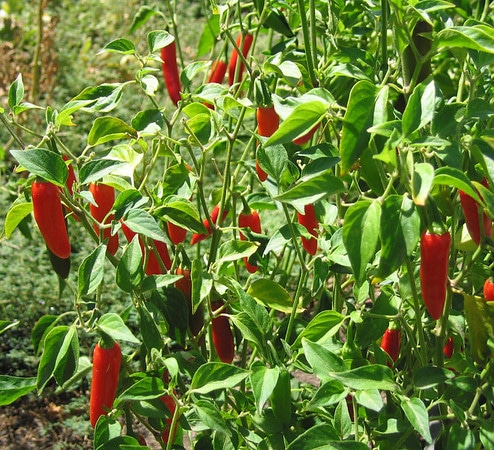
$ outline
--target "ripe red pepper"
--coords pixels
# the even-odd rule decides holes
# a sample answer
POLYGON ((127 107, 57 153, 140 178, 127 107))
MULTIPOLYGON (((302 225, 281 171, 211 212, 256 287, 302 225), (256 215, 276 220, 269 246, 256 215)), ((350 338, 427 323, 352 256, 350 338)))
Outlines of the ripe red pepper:
MULTIPOLYGON (((256 210, 252 210, 247 212, 242 211, 239 215, 238 222, 239 227, 244 228, 248 228, 255 233, 261 233, 261 224, 259 215, 256 210)), ((249 273, 255 273, 258 269, 258 267, 252 264, 250 264, 247 257, 244 257, 244 263, 249 273)), ((240 239, 245 241, 245 236, 240 232, 240 239)))
POLYGON ((168 235, 173 244, 177 245, 183 242, 184 242, 185 238, 186 238, 187 230, 171 222, 167 222, 168 235))
MULTIPOLYGON (((232 52, 231 57, 229 64, 228 81, 230 86, 234 84, 235 81, 241 81, 243 72, 245 68, 244 64, 241 60, 238 72, 238 79, 235 78, 236 72, 239 56, 235 47, 232 52)), ((246 58, 253 41, 253 35, 249 33, 245 34, 245 36, 240 32, 236 40, 237 47, 241 50, 243 56, 246 58)))
POLYGON ((422 298, 431 317, 435 320, 439 319, 443 312, 446 296, 448 277, 448 270, 449 254, 451 243, 451 238, 450 233, 446 231, 442 234, 434 234, 427 230, 422 234, 420 248, 421 255, 420 270, 420 275, 422 298))
MULTIPOLYGON (((203 224, 207 230, 207 234, 194 233, 191 240, 191 246, 209 237, 212 233, 211 227, 208 219, 204 219, 203 224)), ((219 212, 219 205, 216 205, 213 209, 211 213, 211 221, 215 224, 217 223, 219 212)), ((228 210, 224 210, 222 214, 222 221, 225 219, 228 213, 228 210)))
MULTIPOLYGON (((221 361, 227 363, 231 363, 233 360, 235 351, 233 334, 227 317, 223 315, 219 315, 212 319, 212 332, 213 344, 217 354, 221 361)), ((221 301, 216 301, 211 303, 211 308, 213 312, 222 307, 224 303, 221 301)))
POLYGON ((175 287, 182 292, 187 302, 189 313, 189 327, 193 335, 196 336, 199 334, 203 327, 204 323, 204 311, 201 303, 195 312, 196 313, 192 313, 193 306, 192 303, 192 284, 190 270, 178 267, 176 271, 176 275, 182 275, 184 277, 175 282, 175 287))
MULTIPOLYGON (((464 215, 467 228, 470 235, 475 244, 479 246, 481 238, 481 228, 479 216, 480 210, 480 205, 471 197, 462 191, 459 190, 460 202, 464 215)), ((492 236, 492 220, 484 213, 482 213, 482 219, 485 236, 490 237, 492 236)), ((481 182, 481 184, 488 188, 488 181, 484 178, 481 182)))
MULTIPOLYGON (((258 135, 265 137, 269 137, 278 129, 279 125, 279 117, 275 110, 273 105, 267 107, 259 107, 256 112, 256 116, 258 125, 258 135)), ((264 182, 267 178, 267 174, 259 165, 256 159, 256 170, 260 181, 264 182)))
MULTIPOLYGON (((147 263, 145 269, 146 275, 160 274, 165 273, 159 260, 159 258, 166 269, 170 270, 172 263, 166 244, 164 242, 153 240, 153 243, 160 258, 157 257, 153 248, 149 248, 148 251, 147 263)), ((133 232, 123 221, 121 224, 122 230, 128 241, 130 242, 137 233, 133 232)), ((141 236, 139 236, 139 242, 143 255, 145 252, 145 247, 144 242, 141 236)))
MULTIPOLYGON (((67 169, 68 167, 68 176, 66 182, 67 189, 68 189, 71 196, 73 195, 73 184, 77 181, 76 178, 74 169, 72 165, 73 164, 68 164, 67 169)), ((62 157, 64 161, 68 161, 70 159, 65 155, 62 156, 62 157)))
MULTIPOLYGON (((115 199, 115 191, 113 187, 100 183, 90 183, 89 190, 92 194, 97 205, 90 204, 90 212, 93 218, 101 224, 110 224, 115 216, 108 213, 112 210, 115 199)), ((112 236, 110 228, 104 228, 103 234, 104 239, 108 239, 107 250, 113 255, 117 252, 119 243, 117 234, 113 235, 112 236)), ((93 229, 99 234, 99 227, 96 223, 93 229)))
POLYGON ((176 47, 175 39, 172 43, 161 49, 161 57, 163 61, 162 67, 166 89, 167 89, 169 96, 176 106, 181 99, 180 93, 181 87, 180 78, 177 64, 176 47))
POLYGON ((492 278, 487 278, 484 284, 483 290, 483 294, 485 301, 494 301, 494 283, 492 278))
POLYGON ((449 337, 448 337, 447 341, 444 347, 443 352, 446 358, 450 359, 453 353, 454 349, 454 342, 451 336, 449 337))
MULTIPOLYGON (((161 435, 162 439, 165 444, 169 442, 170 439, 175 440, 178 424, 172 432, 171 427, 176 409, 176 403, 171 395, 165 395, 159 398, 164 404, 170 413, 171 417, 167 417, 165 420, 165 428, 161 435)), ((163 374, 163 379, 166 384, 169 384, 169 374, 166 369, 163 374)))
POLYGON ((315 210, 313 204, 308 204, 304 206, 304 214, 298 213, 298 223, 306 228, 309 233, 315 237, 308 239, 302 236, 302 243, 305 250, 311 255, 315 255, 317 251, 317 231, 319 225, 315 214, 315 210))
POLYGON ((208 77, 207 83, 216 83, 220 84, 222 83, 228 67, 225 61, 221 60, 215 60, 212 64, 210 73, 208 77))
POLYGON ((34 217, 43 238, 50 251, 59 258, 66 259, 70 257, 71 249, 64 215, 58 187, 50 182, 40 181, 34 181, 32 185, 32 198, 34 217))
POLYGON ((94 428, 98 420, 101 415, 106 415, 108 410, 112 408, 118 386, 118 382, 121 359, 121 351, 118 343, 114 342, 112 347, 107 348, 103 347, 98 343, 94 349, 93 358, 92 379, 90 397, 90 422, 94 428))
MULTIPOLYGON (((401 331, 398 329, 391 329, 387 328, 382 338, 381 344, 381 348, 389 355, 395 363, 399 356, 401 341, 401 331)), ((389 366, 392 365, 388 363, 389 366)))
POLYGON ((308 142, 312 137, 315 133, 319 127, 320 124, 318 122, 307 134, 303 135, 298 138, 293 140, 293 144, 300 146, 308 142))

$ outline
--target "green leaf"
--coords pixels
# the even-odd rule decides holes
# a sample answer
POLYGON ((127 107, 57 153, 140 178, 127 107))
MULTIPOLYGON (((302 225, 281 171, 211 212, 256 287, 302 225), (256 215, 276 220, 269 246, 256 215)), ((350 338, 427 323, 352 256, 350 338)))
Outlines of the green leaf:
POLYGON ((284 146, 280 145, 275 145, 267 147, 258 147, 256 154, 256 158, 259 165, 268 175, 273 177, 275 180, 279 180, 287 167, 289 162, 288 154, 284 146))
POLYGON ((414 165, 414 170, 412 178, 412 197, 415 204, 419 206, 424 206, 427 199, 431 190, 434 179, 434 169, 432 165, 428 163, 418 163, 414 165))
POLYGON ((420 217, 414 204, 407 196, 391 195, 384 200, 382 207, 380 232, 381 246, 381 252, 377 278, 383 279, 398 269, 401 264, 405 261, 406 256, 411 254, 420 238, 420 217))
POLYGON ((78 270, 78 293, 79 297, 90 295, 97 289, 103 280, 105 267, 104 267, 106 251, 106 245, 100 245, 88 256, 81 263, 78 270))
POLYGON ((429 389, 433 387, 443 383, 450 378, 454 378, 454 374, 449 370, 443 368, 435 367, 422 367, 413 372, 413 377, 414 385, 419 389, 429 389))
POLYGON ((304 350, 304 354, 313 370, 315 375, 322 380, 323 383, 332 379, 335 372, 343 372, 347 370, 347 367, 343 359, 332 352, 323 346, 317 343, 309 341, 304 339, 302 342, 302 346, 304 350))
POLYGON ((33 206, 31 202, 17 201, 10 207, 5 218, 4 229, 5 237, 10 238, 12 234, 18 226, 33 210, 33 206))
POLYGON ((490 26, 482 24, 471 26, 453 26, 440 31, 436 36, 434 40, 434 46, 439 49, 444 47, 449 48, 465 48, 487 53, 494 54, 494 29, 490 26))
POLYGON ((330 375, 341 382, 346 386, 352 389, 359 390, 375 389, 395 391, 397 388, 392 370, 388 367, 382 365, 374 364, 360 367, 344 372, 334 372, 330 375))
POLYGON ((61 187, 65 185, 66 180, 68 176, 68 170, 67 166, 59 154, 45 149, 37 148, 36 149, 24 150, 11 150, 12 155, 20 164, 23 168, 29 171, 33 174, 40 177, 49 182, 61 187))
MULTIPOLYGON (((334 428, 328 424, 319 424, 309 428, 309 429, 300 435, 288 445, 287 450, 329 450, 337 447, 332 447, 330 441, 335 440, 339 440, 339 436, 334 428)), ((356 450, 366 449, 368 448, 365 444, 364 447, 360 447, 358 442, 353 441, 348 443, 353 444, 356 450)))
POLYGON ((348 253, 348 257, 357 283, 361 283, 366 279, 367 266, 371 262, 375 255, 378 242, 379 232, 381 217, 381 204, 377 201, 360 201, 351 206, 345 214, 342 234, 343 242, 348 253))
POLYGON ((112 52, 122 54, 135 54, 135 45, 129 40, 124 38, 120 38, 112 41, 105 45, 101 52, 112 52))
POLYGON ((335 194, 340 193, 346 190, 344 183, 340 178, 334 176, 330 170, 304 180, 303 178, 300 183, 274 198, 279 201, 292 204, 296 208, 303 209, 303 206, 307 204, 313 204, 319 200, 335 194))
POLYGON ((309 101, 298 105, 280 126, 276 132, 270 137, 264 145, 267 147, 274 145, 288 143, 299 137, 304 135, 322 121, 327 110, 327 105, 320 101, 309 101))
POLYGON ((158 11, 146 5, 142 5, 134 16, 132 24, 128 32, 132 36, 136 31, 149 21, 151 18, 159 13, 158 11))
POLYGON ((430 444, 433 442, 429 428, 429 419, 427 410, 422 400, 416 397, 409 398, 403 397, 401 399, 400 405, 407 418, 418 433, 430 444))
POLYGON ((489 338, 494 338, 494 302, 488 302, 483 298, 467 294, 463 294, 465 315, 469 331, 469 338, 471 357, 477 362, 483 364, 492 355, 488 345, 489 338))
POLYGON ((340 381, 329 379, 321 385, 310 400, 308 407, 309 410, 316 410, 322 407, 325 407, 339 403, 342 399, 346 398, 348 392, 340 381))
POLYGON ((341 174, 343 175, 349 172, 358 159, 365 150, 367 146, 370 136, 368 129, 372 124, 374 113, 374 107, 376 96, 378 92, 375 84, 365 80, 356 83, 351 90, 346 112, 343 120, 343 124, 340 147, 341 167, 341 174))
POLYGON ((402 126, 404 136, 407 137, 416 131, 422 128, 433 119, 436 100, 436 89, 434 81, 431 81, 427 84, 420 84, 415 87, 407 103, 407 105, 403 115, 402 126))
POLYGON ((160 110, 154 109, 150 109, 138 112, 131 122, 132 127, 133 127, 142 134, 147 133, 153 134, 160 131, 164 125, 164 119, 163 114, 160 110))
POLYGON ((198 394, 207 394, 216 390, 226 389, 230 389, 236 386, 249 376, 251 372, 232 365, 218 362, 209 362, 200 366, 193 376, 191 384, 190 392, 198 394))
POLYGON ((131 401, 142 401, 155 399, 161 397, 166 392, 163 380, 157 377, 147 376, 134 383, 118 396, 115 402, 115 407, 118 407, 121 403, 131 401))
POLYGON ((132 343, 139 344, 139 340, 134 336, 130 330, 125 324, 120 316, 114 313, 106 313, 100 317, 96 325, 97 328, 115 340, 125 341, 132 343))
POLYGON ((44 340, 44 346, 38 369, 37 384, 37 390, 41 393, 52 376, 56 376, 58 382, 67 380, 75 371, 77 367, 78 354, 79 346, 78 348, 77 332, 75 327, 63 326, 53 327, 44 340))
POLYGON ((223 418, 220 411, 218 409, 211 401, 203 400, 194 401, 193 406, 198 416, 203 423, 207 428, 230 436, 232 435, 232 431, 223 418))
POLYGON ((82 92, 72 99, 75 105, 84 103, 84 109, 93 112, 101 112, 105 113, 114 109, 121 100, 123 88, 126 85, 122 83, 104 83, 100 85, 85 88, 82 92))
POLYGON ((252 297, 261 304, 281 312, 290 313, 293 307, 293 300, 288 292, 280 285, 274 281, 269 279, 258 279, 251 284, 247 292, 252 297))
POLYGON ((252 372, 250 376, 250 379, 258 413, 261 414, 264 408, 264 407, 275 387, 279 376, 279 367, 269 368, 264 364, 257 360, 251 367, 252 372))
POLYGON ((20 324, 20 321, 18 320, 13 321, 7 320, 0 320, 0 335, 7 331, 8 330, 15 327, 20 324))
POLYGON ((5 406, 10 404, 19 398, 26 395, 36 389, 36 377, 28 377, 28 378, 5 375, 0 375, 0 406, 5 406))
POLYGON ((175 38, 167 32, 162 30, 156 30, 148 33, 147 37, 148 45, 150 53, 154 53, 163 48, 167 46, 173 42, 175 38))
POLYGON ((315 316, 298 336, 294 343, 292 345, 292 349, 296 349, 300 347, 303 339, 317 343, 323 344, 325 342, 336 334, 345 318, 343 315, 335 311, 327 310, 319 313, 315 316))
POLYGON ((37 356, 41 350, 43 345, 44 339, 50 330, 52 329, 58 318, 58 316, 52 315, 44 315, 37 321, 31 333, 31 337, 34 349, 37 356))
POLYGON ((142 209, 131 209, 125 219, 125 224, 133 231, 139 234, 161 242, 166 242, 167 238, 164 232, 158 224, 153 216, 152 216, 146 211, 142 209))
POLYGON ((14 82, 10 85, 8 97, 8 103, 11 110, 14 110, 16 106, 20 105, 23 99, 25 91, 23 81, 22 74, 19 74, 14 82))
POLYGON ((88 139, 88 145, 92 147, 98 145, 114 140, 137 138, 137 132, 134 128, 118 118, 110 116, 106 116, 102 117, 99 117, 95 119, 89 132, 88 139))
POLYGON ((356 391, 355 395, 357 403, 371 410, 378 412, 382 409, 384 405, 382 396, 380 391, 376 389, 369 389, 365 390, 360 390, 356 391))
POLYGON ((139 286, 144 277, 144 273, 142 257, 142 252, 139 240, 139 236, 135 235, 131 242, 125 247, 124 252, 118 264, 116 272, 116 283, 123 291, 129 293, 139 286))
POLYGON ((434 181, 434 185, 443 185, 456 188, 463 191, 470 196, 479 203, 483 203, 468 177, 460 170, 455 168, 449 167, 441 167, 435 171, 434 181))
MULTIPOLYGON (((151 355, 152 349, 156 349, 160 352, 163 348, 163 339, 156 323, 150 311, 157 311, 153 304, 145 304, 137 306, 139 317, 139 321, 143 342, 147 350, 147 354, 151 355)), ((154 314, 157 318, 158 318, 158 314, 154 314)))
POLYGON ((80 183, 84 185, 93 182, 101 180, 103 177, 116 171, 126 163, 118 161, 106 159, 101 159, 99 160, 94 160, 90 161, 82 166, 79 171, 79 175, 80 183))
POLYGON ((216 264, 221 264, 227 262, 235 261, 243 258, 248 257, 255 253, 258 247, 256 243, 248 241, 231 240, 224 243, 220 246, 219 253, 219 258, 216 264))
POLYGON ((164 216, 163 217, 167 220, 190 231, 200 233, 206 233, 207 231, 202 222, 197 208, 193 203, 186 199, 176 196, 171 196, 166 201, 164 205, 159 210, 159 214, 164 216))
POLYGON ((216 42, 217 37, 220 33, 220 27, 219 14, 214 14, 209 16, 200 36, 196 56, 200 57, 204 56, 210 52, 213 48, 216 42))

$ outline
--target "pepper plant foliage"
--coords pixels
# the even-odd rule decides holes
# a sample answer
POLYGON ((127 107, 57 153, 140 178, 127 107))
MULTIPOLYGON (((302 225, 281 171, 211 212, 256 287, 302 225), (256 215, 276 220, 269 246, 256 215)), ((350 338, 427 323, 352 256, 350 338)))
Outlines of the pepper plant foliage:
MULTIPOLYGON (((479 213, 494 218, 494 82, 494 30, 492 5, 487 2, 410 1, 348 2, 339 1, 256 2, 210 3, 193 62, 185 60, 180 47, 180 11, 140 8, 129 36, 113 39, 100 52, 136 58, 135 80, 88 86, 59 109, 26 102, 21 74, 12 84, 1 120, 15 138, 11 154, 17 161, 19 196, 6 215, 4 236, 23 231, 32 210, 31 185, 38 178, 59 186, 73 246, 83 234, 95 242, 78 267, 73 267, 61 295, 68 301, 65 317, 43 316, 33 330, 33 342, 40 359, 36 380, 1 376, 0 401, 4 405, 33 390, 40 396, 50 383, 70 390, 81 377, 90 377, 91 349, 79 346, 82 334, 122 344, 123 360, 115 402, 95 425, 95 448, 139 447, 134 421, 141 421, 163 448, 181 448, 185 441, 195 448, 313 449, 318 448, 419 448, 428 443, 440 448, 492 448, 494 303, 483 300, 482 286, 492 272, 494 241, 483 228, 479 246, 470 238, 457 193, 461 190, 479 203, 479 213), (452 233, 445 309, 437 320, 432 320, 422 300, 419 275, 421 234, 426 230, 452 233), (161 49, 174 43, 177 47, 181 92, 177 107, 170 101, 161 74, 161 49), (103 225, 90 215, 90 182, 112 186, 118 193, 103 225), (115 286, 129 295, 121 315, 103 308, 99 298, 104 272, 112 272, 115 286), (256 109, 273 105, 280 122, 270 137, 257 134, 256 109), (233 82, 207 83, 213 61, 222 60, 225 68, 236 52, 238 65, 230 68, 233 82), (65 136, 78 133, 79 116, 95 117, 82 148, 67 148, 65 136), (119 114, 119 102, 132 90, 141 92, 144 107, 128 117, 119 114), (400 330, 399 350, 393 359, 381 348, 381 338, 388 328, 400 330), (172 266, 162 258, 159 273, 146 273, 159 242, 167 244, 172 266), (238 227, 238 214, 259 211, 262 232, 238 227), (162 19, 162 30, 149 30, 147 43, 131 41, 133 31, 148 26, 150 17, 162 19), (297 222, 306 205, 313 205, 319 228, 311 231, 297 222), (107 251, 103 228, 120 237, 115 255, 107 251), (43 136, 28 132, 32 116, 47 120, 43 136), (171 243, 169 225, 187 230, 184 242, 171 243), (232 362, 221 360, 232 340, 235 356, 232 362), (451 359, 442 352, 449 337, 455 345, 451 359), (305 242, 317 239, 315 256, 305 252, 305 242), (229 325, 219 335, 213 324, 224 317, 229 325), (140 238, 125 240, 122 229, 124 225, 140 238), (191 280, 190 290, 179 287, 189 269, 191 280), (75 170, 76 182, 68 189, 69 165, 75 170), (247 34, 253 37, 248 53, 241 45, 247 34), (293 142, 311 131, 311 137, 299 146, 293 142), (255 164, 268 176, 260 182, 255 164)), ((8 333, 11 318, 3 318, 2 331, 8 333)))

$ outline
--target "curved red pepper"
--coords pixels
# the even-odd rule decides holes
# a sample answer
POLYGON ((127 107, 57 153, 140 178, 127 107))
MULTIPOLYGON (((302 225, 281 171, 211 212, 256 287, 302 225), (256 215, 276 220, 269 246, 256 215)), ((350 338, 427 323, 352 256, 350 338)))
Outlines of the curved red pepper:
POLYGON ((181 243, 185 240, 187 234, 187 230, 171 222, 167 222, 168 235, 170 239, 174 245, 177 245, 181 243))
MULTIPOLYGON (((265 137, 269 137, 278 129, 279 125, 279 117, 274 108, 274 106, 270 106, 268 107, 259 107, 256 112, 256 115, 258 127, 258 135, 265 137)), ((256 171, 260 181, 264 182, 268 176, 266 172, 259 166, 257 159, 256 160, 256 171)))
POLYGON ((176 47, 175 39, 172 43, 161 49, 161 57, 163 61, 162 67, 166 89, 167 89, 169 96, 176 106, 181 99, 180 93, 181 87, 180 78, 177 64, 176 47))
POLYGON ((315 237, 308 239, 302 236, 302 243, 305 250, 311 255, 315 255, 317 251, 317 231, 319 225, 315 214, 315 210, 313 204, 309 204, 304 206, 304 214, 298 213, 298 223, 306 228, 309 233, 315 237))
POLYGON ((221 60, 215 60, 212 64, 210 73, 207 80, 207 83, 216 83, 220 84, 222 83, 226 73, 228 66, 225 61, 221 60))
MULTIPOLYGON (((247 228, 256 233, 261 233, 261 224, 259 214, 254 210, 247 213, 242 211, 239 215, 238 222, 239 227, 243 228, 247 228)), ((247 257, 244 257, 244 263, 249 273, 255 273, 258 269, 258 267, 252 264, 250 264, 247 257)), ((240 232, 240 239, 245 241, 245 236, 240 232)))
POLYGON ((422 235, 420 247, 421 258, 420 267, 420 275, 422 298, 431 317, 435 320, 440 318, 443 312, 446 296, 448 277, 448 272, 449 254, 451 243, 451 238, 450 233, 446 231, 442 234, 433 234, 426 230, 422 235))
MULTIPOLYGON (((92 217, 102 224, 110 224, 115 216, 108 213, 112 210, 115 199, 115 191, 113 187, 100 183, 90 183, 89 190, 92 194, 97 205, 90 204, 90 212, 92 217)), ((107 250, 113 255, 117 252, 119 243, 117 234, 111 235, 111 228, 104 228, 103 233, 104 239, 108 239, 107 250)), ((95 231, 99 234, 100 230, 96 223, 94 226, 95 231)))
MULTIPOLYGON (((212 233, 210 223, 208 219, 204 219, 203 224, 207 230, 207 233, 205 234, 194 233, 191 240, 191 246, 209 237, 212 233)), ((220 206, 216 204, 211 213, 211 221, 215 224, 217 223, 218 219, 220 206)), ((225 219, 228 213, 228 210, 224 210, 222 214, 222 221, 225 219)))
MULTIPOLYGON (((231 57, 229 64, 228 83, 229 81, 230 86, 234 84, 235 81, 241 81, 243 72, 245 68, 244 64, 241 60, 238 72, 238 79, 235 79, 236 72, 239 56, 237 51, 235 47, 232 52, 231 57)), ((249 33, 245 34, 245 37, 241 32, 237 37, 236 42, 237 46, 241 51, 243 56, 246 57, 252 44, 253 40, 253 35, 249 33)))
POLYGON ((298 138, 293 140, 293 143, 299 146, 300 146, 308 142, 312 137, 315 133, 319 127, 320 124, 318 122, 307 134, 303 135, 298 138))
POLYGON ((31 188, 34 217, 43 238, 50 251, 59 258, 65 259, 70 258, 71 248, 58 187, 52 183, 43 181, 34 181, 31 188))
POLYGON ((113 346, 109 348, 101 347, 99 343, 95 347, 93 355, 93 362, 90 398, 90 421, 93 428, 101 415, 106 415, 108 410, 112 408, 118 386, 118 382, 121 359, 121 351, 118 343, 115 341, 113 346))

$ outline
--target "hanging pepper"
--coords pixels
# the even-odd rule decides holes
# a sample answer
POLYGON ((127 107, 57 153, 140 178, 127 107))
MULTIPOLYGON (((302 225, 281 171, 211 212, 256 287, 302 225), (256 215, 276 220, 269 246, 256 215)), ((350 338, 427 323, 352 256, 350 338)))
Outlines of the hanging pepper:
POLYGON ((180 79, 177 63, 176 44, 175 40, 161 50, 161 57, 163 61, 162 68, 166 88, 170 98, 176 107, 181 98, 180 92, 181 88, 180 79))
MULTIPOLYGON (((398 359, 401 343, 401 330, 394 328, 387 328, 382 338, 381 344, 381 348, 389 355, 394 363, 398 359)), ((389 362, 387 366, 392 366, 389 362)))
POLYGON ((303 246, 306 251, 311 255, 315 255, 317 251, 317 231, 319 225, 315 214, 315 210, 313 204, 308 204, 304 206, 304 214, 298 213, 297 215, 298 219, 298 223, 306 228, 309 233, 315 237, 308 239, 303 236, 301 237, 303 246))
MULTIPOLYGON (((463 211, 468 232, 476 245, 480 245, 481 235, 481 224, 480 219, 481 207, 471 196, 460 190, 459 193, 461 206, 463 211)), ((482 223, 485 236, 490 237, 492 236, 492 222, 485 212, 482 212, 482 223)), ((487 188, 489 187, 487 179, 485 177, 481 182, 482 185, 487 188)))
MULTIPOLYGON (((247 228, 256 233, 261 233, 261 224, 259 214, 254 210, 249 209, 247 212, 243 211, 239 214, 238 223, 239 227, 243 228, 247 228)), ((244 263, 246 268, 250 273, 254 273, 258 270, 257 266, 250 263, 248 258, 244 256, 244 263)), ((245 236, 240 232, 240 239, 245 241, 245 236)))
MULTIPOLYGON (((226 363, 231 363, 233 360, 235 351, 233 334, 228 319, 225 315, 218 315, 212 319, 212 332, 213 344, 220 360, 226 363)), ((213 312, 224 306, 222 301, 216 301, 211 303, 211 308, 213 312)))
MULTIPOLYGON (((239 56, 238 52, 235 47, 232 52, 231 57, 229 64, 229 68, 228 79, 229 85, 232 86, 235 81, 241 81, 242 77, 245 67, 243 61, 241 61, 238 71, 238 78, 236 78, 237 72, 237 67, 239 56)), ((236 43, 237 47, 241 50, 243 56, 246 58, 253 41, 253 35, 249 33, 245 34, 245 36, 241 33, 237 36, 236 43)))
POLYGON ((420 246, 421 259, 420 266, 420 277, 422 298, 431 317, 435 320, 439 319, 443 312, 446 296, 448 277, 448 272, 449 254, 451 243, 451 238, 450 234, 447 230, 441 234, 432 233, 427 230, 422 234, 420 246))
MULTIPOLYGON (((279 125, 279 117, 275 110, 273 105, 269 106, 259 107, 256 112, 256 115, 258 127, 258 135, 265 137, 269 137, 278 129, 279 125)), ((267 179, 268 175, 260 166, 256 158, 256 171, 259 179, 262 183, 267 179)))
MULTIPOLYGON (((100 223, 105 225, 111 223, 115 215, 109 215, 110 211, 112 210, 115 199, 115 191, 113 187, 100 183, 90 183, 89 190, 93 196, 96 205, 90 203, 90 212, 92 217, 100 223)), ((108 240, 107 248, 110 254, 114 255, 118 249, 119 243, 117 234, 111 235, 111 228, 103 228, 103 237, 108 240)), ((100 230, 98 224, 94 224, 95 231, 99 234, 100 230)))

